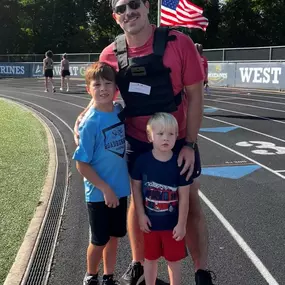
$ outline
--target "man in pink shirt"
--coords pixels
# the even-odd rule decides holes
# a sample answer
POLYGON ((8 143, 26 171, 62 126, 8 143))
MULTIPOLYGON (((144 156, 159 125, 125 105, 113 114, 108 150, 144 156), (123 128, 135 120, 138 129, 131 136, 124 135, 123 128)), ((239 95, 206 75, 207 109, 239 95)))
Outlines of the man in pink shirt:
MULTIPOLYGON (((150 6, 148 0, 112 0, 113 17, 117 23, 125 32, 101 52, 100 61, 110 64, 118 71, 117 84, 126 106, 121 115, 122 120, 125 120, 126 135, 129 146, 128 158, 129 170, 130 172, 137 157, 143 153, 150 150, 152 146, 148 141, 146 133, 147 120, 156 112, 168 112, 174 114, 179 126, 179 133, 177 142, 173 150, 178 154, 178 165, 184 165, 181 174, 187 173, 187 178, 196 178, 201 174, 200 158, 197 143, 198 132, 201 125, 203 114, 203 91, 204 73, 199 55, 191 39, 178 31, 159 28, 159 29, 149 23, 148 15, 150 6)), ((208 234, 204 215, 201 208, 198 194, 199 182, 195 179, 191 187, 187 225, 186 242, 194 262, 196 285, 213 285, 211 275, 207 269, 208 247, 208 234)), ((139 227, 133 201, 131 200, 128 215, 128 231, 132 252, 133 261, 120 280, 120 284, 131 285, 138 285, 143 279, 143 261, 144 257, 143 240, 143 235, 139 227)), ((74 129, 77 134, 77 127, 80 116, 74 129)))

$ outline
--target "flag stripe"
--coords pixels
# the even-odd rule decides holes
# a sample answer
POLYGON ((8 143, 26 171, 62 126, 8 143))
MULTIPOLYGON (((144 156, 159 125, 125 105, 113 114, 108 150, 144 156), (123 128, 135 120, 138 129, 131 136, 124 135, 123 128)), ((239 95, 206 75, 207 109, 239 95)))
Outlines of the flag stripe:
POLYGON ((208 19, 202 15, 203 9, 190 2, 187 0, 163 0, 161 7, 161 25, 168 26, 179 26, 191 28, 199 28, 205 31, 208 25, 208 19))

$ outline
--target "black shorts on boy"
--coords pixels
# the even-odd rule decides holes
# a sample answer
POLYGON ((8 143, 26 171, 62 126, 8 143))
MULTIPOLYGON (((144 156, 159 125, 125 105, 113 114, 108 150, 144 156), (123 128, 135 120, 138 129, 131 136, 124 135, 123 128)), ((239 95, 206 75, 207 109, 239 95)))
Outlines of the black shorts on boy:
MULTIPOLYGON (((126 137, 127 143, 127 160, 129 173, 131 173, 132 169, 133 169, 135 160, 142 154, 149 151, 153 149, 152 143, 143 142, 128 136, 126 137)), ((201 161, 198 146, 196 143, 195 152, 195 158, 194 169, 192 174, 191 179, 194 179, 200 176, 201 172, 201 161)), ((185 139, 180 139, 178 140, 177 140, 173 149, 174 153, 178 154, 185 144, 185 139)))
POLYGON ((91 242, 93 245, 102 246, 106 245, 111 237, 115 237, 120 238, 125 236, 127 231, 126 229, 127 213, 127 197, 119 198, 119 206, 115 208, 110 208, 103 202, 88 202, 87 205, 89 218, 89 222, 91 231, 91 242))

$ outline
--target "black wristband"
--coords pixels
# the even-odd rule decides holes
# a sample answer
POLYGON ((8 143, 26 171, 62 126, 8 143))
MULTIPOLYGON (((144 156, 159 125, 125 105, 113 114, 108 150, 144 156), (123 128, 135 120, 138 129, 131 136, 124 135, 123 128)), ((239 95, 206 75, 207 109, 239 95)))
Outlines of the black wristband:
POLYGON ((196 149, 196 147, 197 143, 195 142, 189 142, 185 141, 185 146, 186 146, 194 150, 196 149))

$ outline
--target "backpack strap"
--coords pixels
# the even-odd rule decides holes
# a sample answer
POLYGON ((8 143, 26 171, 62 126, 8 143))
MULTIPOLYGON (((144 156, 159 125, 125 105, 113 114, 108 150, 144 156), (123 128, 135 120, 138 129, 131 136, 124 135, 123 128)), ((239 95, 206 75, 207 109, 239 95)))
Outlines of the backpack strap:
POLYGON ((176 36, 174 35, 169 36, 169 31, 170 31, 169 27, 168 27, 162 26, 164 27, 158 27, 155 29, 153 45, 153 50, 154 54, 158 56, 163 57, 168 41, 172 41, 176 39, 176 36))
POLYGON ((127 47, 125 36, 124 34, 117 36, 114 42, 114 52, 116 56, 118 61, 118 65, 120 70, 128 66, 128 62, 127 47))

